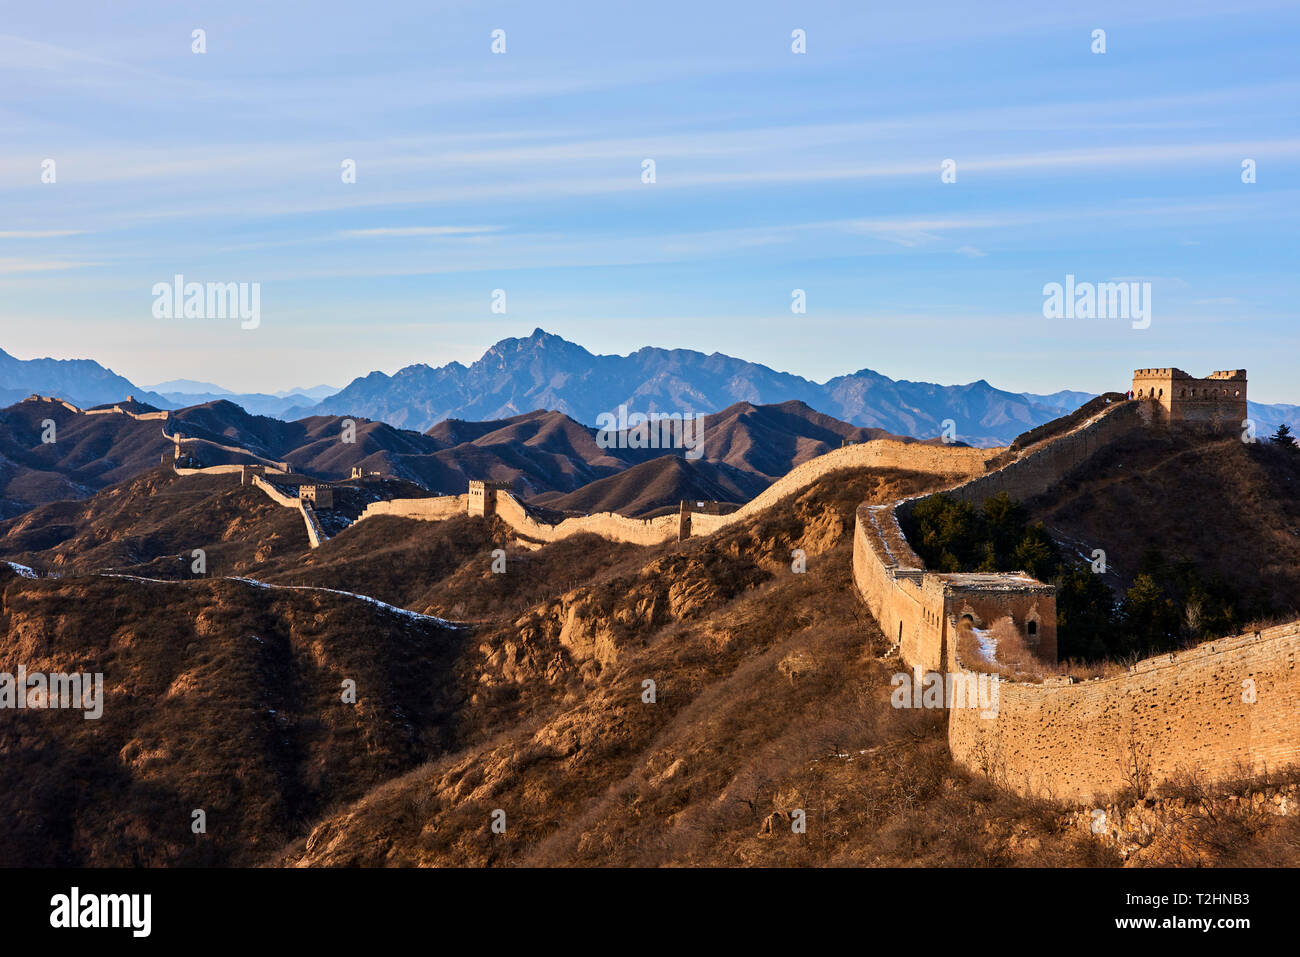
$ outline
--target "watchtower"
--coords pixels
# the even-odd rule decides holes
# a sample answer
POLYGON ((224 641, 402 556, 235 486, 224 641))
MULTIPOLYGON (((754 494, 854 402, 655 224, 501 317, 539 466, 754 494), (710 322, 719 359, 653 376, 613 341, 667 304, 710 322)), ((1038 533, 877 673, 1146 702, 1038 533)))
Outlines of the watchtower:
POLYGON ((333 508, 333 490, 330 486, 322 485, 300 485, 298 491, 300 500, 307 501, 315 507, 325 509, 333 508))
POLYGON ((490 517, 496 513, 497 491, 508 491, 511 487, 510 483, 474 480, 469 482, 467 511, 470 516, 490 517))
POLYGON ((1247 416, 1247 373, 1245 369, 1217 371, 1200 380, 1179 369, 1170 367, 1134 370, 1132 387, 1134 398, 1151 404, 1155 410, 1157 421, 1167 425, 1200 425, 1227 431, 1237 431, 1247 416))

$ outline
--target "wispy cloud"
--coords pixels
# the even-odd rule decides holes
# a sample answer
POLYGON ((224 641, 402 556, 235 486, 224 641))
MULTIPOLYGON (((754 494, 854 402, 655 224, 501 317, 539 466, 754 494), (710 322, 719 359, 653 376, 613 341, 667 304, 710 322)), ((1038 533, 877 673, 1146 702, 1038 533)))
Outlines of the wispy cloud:
POLYGON ((84 230, 6 230, 0 232, 0 239, 34 239, 59 238, 86 234, 84 230))
POLYGON ((96 266, 101 264, 92 262, 80 262, 49 260, 36 260, 12 258, 0 258, 0 275, 10 275, 64 271, 96 266))
POLYGON ((342 231, 341 235, 351 237, 396 237, 455 236, 480 234, 498 231, 501 226, 418 226, 416 227, 385 227, 349 230, 342 231))

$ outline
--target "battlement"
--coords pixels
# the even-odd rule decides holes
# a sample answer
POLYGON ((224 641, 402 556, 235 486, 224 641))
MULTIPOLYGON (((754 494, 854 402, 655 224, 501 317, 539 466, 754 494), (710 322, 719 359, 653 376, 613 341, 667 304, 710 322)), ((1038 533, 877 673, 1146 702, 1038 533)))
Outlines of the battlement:
POLYGON ((308 502, 319 508, 333 508, 333 489, 327 485, 299 485, 298 490, 298 500, 308 502))
POLYGON ((467 508, 468 514, 472 516, 489 517, 496 513, 497 499, 497 492, 510 490, 512 484, 503 482, 482 480, 473 480, 468 483, 468 499, 467 508))
POLYGON ((1236 430, 1247 417, 1247 373, 1245 369, 1216 371, 1203 378, 1196 378, 1177 368, 1135 369, 1132 384, 1133 398, 1149 404, 1155 414, 1154 419, 1162 425, 1194 424, 1224 430, 1236 430))

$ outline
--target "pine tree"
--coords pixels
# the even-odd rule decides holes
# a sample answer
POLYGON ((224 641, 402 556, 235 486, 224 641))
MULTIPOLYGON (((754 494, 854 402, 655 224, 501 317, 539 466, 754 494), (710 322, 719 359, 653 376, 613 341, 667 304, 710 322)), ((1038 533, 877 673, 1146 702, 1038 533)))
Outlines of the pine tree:
POLYGON ((1284 422, 1280 424, 1275 434, 1271 437, 1271 441, 1275 444, 1279 445, 1292 451, 1300 450, 1300 446, 1291 431, 1290 427, 1284 422))

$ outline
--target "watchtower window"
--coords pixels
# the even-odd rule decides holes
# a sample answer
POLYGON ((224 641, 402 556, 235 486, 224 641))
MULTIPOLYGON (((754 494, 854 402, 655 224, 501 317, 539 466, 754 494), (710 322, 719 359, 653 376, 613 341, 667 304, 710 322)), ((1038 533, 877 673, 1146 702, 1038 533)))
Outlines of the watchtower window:
POLYGON ((1027 634, 1032 637, 1037 635, 1037 622, 1031 619, 1027 624, 1027 634))

